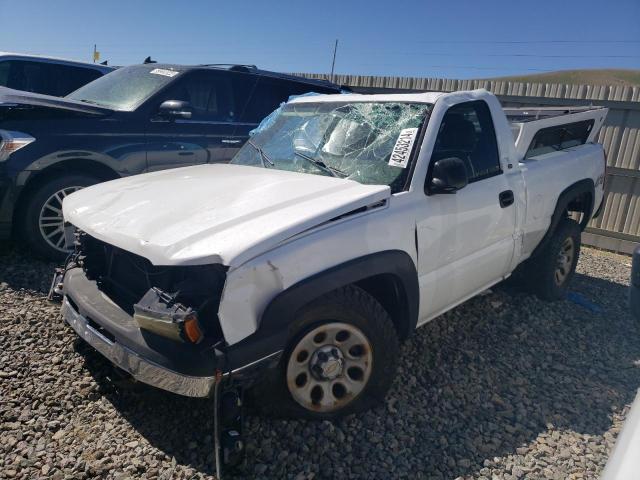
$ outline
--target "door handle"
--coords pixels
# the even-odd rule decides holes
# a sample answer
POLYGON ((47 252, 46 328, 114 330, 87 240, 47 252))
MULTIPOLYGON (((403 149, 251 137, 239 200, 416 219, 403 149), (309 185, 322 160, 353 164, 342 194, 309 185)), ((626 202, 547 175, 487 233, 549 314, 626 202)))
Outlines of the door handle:
POLYGON ((501 192, 499 195, 499 201, 501 208, 505 208, 513 204, 514 202, 514 194, 512 190, 508 190, 501 192))
POLYGON ((237 139, 224 139, 220 141, 225 144, 240 144, 241 142, 241 140, 237 139))

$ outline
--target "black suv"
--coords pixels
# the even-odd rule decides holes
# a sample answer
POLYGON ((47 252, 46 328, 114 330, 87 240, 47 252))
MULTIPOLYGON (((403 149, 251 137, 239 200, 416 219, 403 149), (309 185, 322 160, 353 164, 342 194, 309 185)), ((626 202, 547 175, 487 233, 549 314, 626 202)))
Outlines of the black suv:
POLYGON ((114 70, 114 68, 106 65, 68 60, 34 55, 0 52, 0 85, 13 89, 58 96, 64 96, 86 84, 114 70))
POLYGON ((21 234, 35 252, 50 258, 60 258, 66 251, 65 229, 61 213, 61 203, 65 196, 86 186, 124 176, 188 165, 229 161, 261 120, 291 96, 309 92, 338 93, 340 88, 330 83, 259 70, 255 66, 223 65, 188 66, 147 64, 120 68, 82 87, 64 98, 26 93, 0 87, 0 239, 5 239, 14 231, 21 234))

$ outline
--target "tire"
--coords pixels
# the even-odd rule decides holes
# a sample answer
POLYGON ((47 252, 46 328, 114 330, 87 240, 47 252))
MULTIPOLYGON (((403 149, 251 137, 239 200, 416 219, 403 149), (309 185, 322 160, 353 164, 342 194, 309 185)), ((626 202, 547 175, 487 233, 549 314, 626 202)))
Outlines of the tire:
POLYGON ((554 301, 563 299, 566 295, 569 284, 574 275, 579 256, 581 244, 581 229, 577 222, 566 217, 559 223, 544 249, 533 258, 529 259, 518 274, 522 284, 529 290, 543 300, 554 301))
POLYGON ((389 315, 377 301, 365 291, 355 286, 348 286, 330 293, 314 301, 299 312, 291 330, 292 334, 278 367, 268 371, 260 383, 254 387, 251 396, 257 408, 275 416, 301 418, 316 420, 331 419, 367 410, 383 400, 395 377, 399 354, 399 343, 397 333, 389 315), (317 404, 313 398, 313 385, 320 385, 323 392, 322 399, 317 404), (339 349, 339 357, 343 360, 338 375, 333 367, 340 361, 331 349, 339 349), (299 387, 298 379, 306 375, 306 383, 299 387), (329 359, 327 363, 322 364, 322 353, 329 359), (325 332, 325 338, 316 343, 321 333, 325 332), (359 353, 363 355, 352 357, 351 353, 359 353), (306 361, 299 362, 304 356, 306 350, 306 361))
POLYGON ((100 178, 86 174, 64 174, 59 177, 52 178, 39 185, 31 192, 22 212, 21 227, 22 236, 31 250, 37 255, 49 260, 62 260, 66 257, 67 253, 60 239, 64 239, 64 235, 61 213, 61 199, 79 189, 101 182, 100 178))

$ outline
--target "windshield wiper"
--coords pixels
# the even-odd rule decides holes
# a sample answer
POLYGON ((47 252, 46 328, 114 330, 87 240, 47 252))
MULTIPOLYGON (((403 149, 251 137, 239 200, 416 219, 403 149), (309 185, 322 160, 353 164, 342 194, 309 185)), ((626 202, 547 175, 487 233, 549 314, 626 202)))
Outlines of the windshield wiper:
POLYGON ((263 149, 254 143, 250 140, 247 140, 247 143, 253 147, 259 154, 261 159, 262 164, 264 168, 268 168, 267 165, 268 164, 272 166, 275 166, 275 164, 264 151, 263 149))
POLYGON ((329 166, 320 160, 316 159, 312 157, 297 151, 294 151, 294 155, 295 154, 311 163, 315 166, 328 173, 332 176, 339 178, 344 178, 348 176, 346 173, 338 169, 329 166))

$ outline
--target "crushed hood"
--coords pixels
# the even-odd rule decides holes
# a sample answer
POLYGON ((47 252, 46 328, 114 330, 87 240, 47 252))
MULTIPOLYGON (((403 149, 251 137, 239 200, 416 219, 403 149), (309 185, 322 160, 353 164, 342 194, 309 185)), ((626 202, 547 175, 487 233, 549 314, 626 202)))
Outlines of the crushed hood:
POLYGON ((365 185, 339 178, 238 165, 215 164, 189 167, 135 176, 104 183, 78 191, 64 199, 63 210, 65 219, 88 234, 108 243, 146 258, 157 265, 220 263, 232 267, 239 265, 297 234, 350 212, 379 203, 390 197, 389 186, 365 185))
POLYGON ((0 107, 35 107, 71 111, 77 113, 99 115, 103 115, 113 112, 110 109, 64 98, 12 89, 5 87, 0 87, 0 107))

